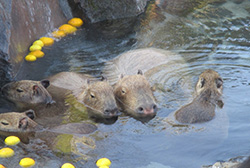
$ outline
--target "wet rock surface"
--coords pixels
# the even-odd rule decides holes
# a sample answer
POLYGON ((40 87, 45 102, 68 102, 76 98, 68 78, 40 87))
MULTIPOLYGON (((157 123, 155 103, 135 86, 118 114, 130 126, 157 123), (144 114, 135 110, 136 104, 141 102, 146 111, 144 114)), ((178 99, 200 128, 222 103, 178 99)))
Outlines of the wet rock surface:
POLYGON ((132 17, 137 16, 142 13, 144 12, 148 0, 139 0, 141 1, 135 0, 106 0, 102 1, 94 0, 75 0, 76 3, 80 3, 81 6, 83 11, 90 20, 92 23, 106 20, 110 20, 122 18, 132 17))
POLYGON ((0 47, 0 78, 1 76, 0 86, 1 86, 14 78, 19 68, 24 56, 27 52, 28 47, 34 40, 39 38, 60 25, 67 21, 60 7, 59 1, 51 1, 47 0, 42 3, 38 1, 8 1, 0 0, 0 28, 1 32, 0 39, 1 44, 0 47))

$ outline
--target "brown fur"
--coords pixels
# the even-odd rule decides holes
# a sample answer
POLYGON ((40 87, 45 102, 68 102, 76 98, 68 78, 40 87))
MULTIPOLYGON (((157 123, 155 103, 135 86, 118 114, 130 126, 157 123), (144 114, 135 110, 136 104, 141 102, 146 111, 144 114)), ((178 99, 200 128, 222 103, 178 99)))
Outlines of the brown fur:
MULTIPOLYGON (((152 83, 164 82, 165 76, 176 71, 174 70, 184 69, 187 67, 185 62, 183 58, 179 55, 173 52, 161 49, 151 48, 142 48, 128 51, 123 53, 117 57, 112 60, 108 61, 105 66, 103 72, 108 79, 112 85, 115 85, 115 93, 117 100, 118 104, 122 110, 133 117, 141 117, 154 116, 156 112, 156 106, 152 91, 147 80, 151 79, 152 83), (134 75, 139 69, 144 73, 145 77, 141 75, 134 75), (122 94, 122 88, 126 88, 126 94, 122 94), (124 74, 124 78, 119 79, 119 75, 124 74)), ((178 76, 177 74, 174 75, 178 76)))
POLYGON ((2 94, 6 99, 15 104, 16 108, 16 110, 21 111, 27 110, 29 109, 33 109, 41 105, 47 105, 53 103, 52 97, 51 96, 46 89, 49 85, 49 81, 46 80, 40 81, 24 80, 20 80, 22 81, 11 82, 2 87, 1 90, 2 94))
POLYGON ((222 92, 223 86, 222 87, 223 82, 221 77, 220 76, 216 71, 209 69, 203 72, 199 77, 199 79, 196 85, 196 96, 195 98, 191 103, 184 106, 175 112, 175 116, 176 120, 182 123, 196 123, 208 121, 213 119, 215 115, 215 111, 216 103, 221 109, 223 106, 223 102, 221 99, 222 92))
POLYGON ((29 110, 21 113, 17 112, 12 112, 4 113, 0 114, 0 129, 1 131, 12 132, 26 132, 34 130, 37 126, 38 124, 32 120, 34 118, 34 114, 35 115, 33 110, 29 110))
POLYGON ((115 85, 114 88, 114 93, 118 104, 121 109, 126 113, 132 116, 132 117, 139 118, 149 117, 151 118, 155 116, 157 108, 151 87, 149 83, 146 79, 142 74, 143 73, 139 71, 137 75, 130 75, 123 77, 122 76, 115 85))
POLYGON ((17 112, 12 112, 4 113, 0 114, 0 135, 4 136, 6 137, 11 135, 18 136, 21 140, 22 142, 27 143, 29 142, 29 137, 32 136, 33 136, 34 131, 41 129, 41 127, 35 122, 33 120, 35 116, 35 114, 33 110, 29 110, 21 113, 17 112))
POLYGON ((61 72, 49 78, 51 85, 48 90, 57 101, 59 96, 64 99, 68 94, 72 93, 80 103, 84 104, 87 108, 88 113, 90 117, 99 118, 111 118, 116 117, 117 119, 118 114, 118 110, 113 92, 113 89, 105 79, 99 81, 88 75, 81 74, 72 72, 61 72))
POLYGON ((0 135, 6 137, 12 135, 18 136, 21 140, 22 142, 27 143, 28 143, 30 138, 34 137, 47 140, 49 141, 53 141, 53 137, 50 136, 52 135, 55 137, 60 134, 72 134, 70 135, 79 134, 88 134, 93 132, 97 130, 97 128, 95 125, 86 123, 70 123, 56 126, 51 128, 47 128, 45 129, 34 121, 32 120, 36 117, 33 110, 29 110, 21 113, 17 112, 12 112, 4 113, 0 114, 0 135))

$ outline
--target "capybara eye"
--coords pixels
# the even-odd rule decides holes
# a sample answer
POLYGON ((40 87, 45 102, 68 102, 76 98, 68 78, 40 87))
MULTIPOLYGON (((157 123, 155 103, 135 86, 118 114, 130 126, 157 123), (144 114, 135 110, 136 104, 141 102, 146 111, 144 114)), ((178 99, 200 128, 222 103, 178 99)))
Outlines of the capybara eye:
POLYGON ((16 91, 19 92, 23 92, 23 90, 19 88, 17 88, 16 91))
POLYGON ((1 124, 4 125, 9 125, 9 123, 5 122, 2 121, 1 124))
POLYGON ((205 83, 205 79, 203 78, 201 78, 200 81, 201 87, 200 85, 201 89, 203 87, 205 83))
POLYGON ((216 80, 216 84, 217 88, 220 88, 222 86, 223 82, 224 81, 220 78, 217 78, 216 80))
POLYGON ((91 93, 90 94, 91 98, 95 98, 95 95, 91 93))
POLYGON ((121 91, 123 95, 124 94, 126 93, 125 90, 122 89, 121 91))

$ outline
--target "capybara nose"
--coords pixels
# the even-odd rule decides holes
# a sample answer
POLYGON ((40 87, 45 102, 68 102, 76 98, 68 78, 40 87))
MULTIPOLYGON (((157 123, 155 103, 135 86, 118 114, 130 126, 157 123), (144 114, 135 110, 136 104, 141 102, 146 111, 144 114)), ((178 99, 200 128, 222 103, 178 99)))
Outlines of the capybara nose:
POLYGON ((104 115, 110 117, 112 117, 117 116, 121 114, 118 109, 119 108, 116 108, 112 109, 108 109, 104 110, 104 115))
POLYGON ((149 115, 155 115, 157 110, 157 105, 153 103, 154 104, 152 104, 148 106, 149 105, 140 106, 137 108, 137 112, 140 114, 149 115))

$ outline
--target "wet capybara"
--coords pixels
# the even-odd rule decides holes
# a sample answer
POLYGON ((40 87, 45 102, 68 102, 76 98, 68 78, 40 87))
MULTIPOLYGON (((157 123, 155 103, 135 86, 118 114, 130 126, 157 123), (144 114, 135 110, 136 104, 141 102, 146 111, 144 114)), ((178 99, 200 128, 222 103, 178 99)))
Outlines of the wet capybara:
POLYGON ((29 142, 29 137, 33 135, 34 131, 43 129, 33 120, 35 118, 35 114, 33 110, 28 110, 26 111, 21 113, 17 112, 13 112, 1 113, 0 116, 0 135, 6 137, 12 135, 18 136, 21 140, 22 142, 27 143, 29 142))
POLYGON ((35 114, 33 110, 28 110, 26 111, 21 113, 17 112, 13 112, 3 113, 0 114, 0 131, 11 132, 25 132, 34 130, 38 125, 37 123, 32 120, 35 118, 35 114))
POLYGON ((223 106, 223 102, 221 98, 222 94, 223 86, 223 81, 219 74, 216 71, 209 69, 203 72, 199 77, 199 79, 196 85, 196 96, 192 102, 182 107, 178 110, 175 112, 175 116, 176 120, 182 123, 197 123, 209 121, 213 119, 215 115, 215 108, 217 104, 221 109, 223 106))
POLYGON ((106 62, 103 72, 103 75, 107 78, 111 85, 113 85, 118 81, 119 77, 121 74, 126 75, 134 75, 139 69, 143 72, 147 79, 149 79, 152 75, 153 71, 158 71, 162 69, 167 69, 167 73, 169 70, 171 71, 176 69, 176 67, 181 68, 186 64, 182 57, 179 55, 170 51, 165 50, 161 49, 151 48, 145 48, 141 49, 137 49, 128 51, 122 54, 110 61, 106 62), (165 65, 167 66, 162 66, 165 65))
POLYGON ((118 108, 116 104, 112 86, 108 82, 106 79, 102 78, 101 80, 97 80, 89 75, 81 74, 73 72, 61 72, 49 78, 51 84, 48 88, 49 93, 57 100, 58 100, 57 96, 64 97, 71 93, 75 96, 78 101, 86 106, 90 118, 100 119, 101 118, 113 120, 111 119, 117 119, 119 114, 118 108))
POLYGON ((48 80, 37 81, 27 80, 23 80, 19 81, 11 82, 5 85, 1 88, 1 93, 5 99, 6 99, 15 104, 16 108, 16 110, 21 111, 27 110, 30 109, 34 109, 41 105, 46 105, 54 103, 51 96, 46 89, 50 84, 48 80))
POLYGON ((114 92, 117 102, 118 106, 126 113, 131 116, 137 119, 147 118, 151 119, 152 118, 156 115, 157 107, 151 86, 144 76, 141 70, 140 69, 136 75, 131 75, 125 76, 121 75, 120 79, 117 82, 114 87, 114 92))
MULTIPOLYGON (((173 52, 161 49, 151 48, 144 48, 142 49, 137 49, 125 52, 120 55, 112 60, 107 62, 104 68, 103 73, 105 75, 112 85, 115 85, 115 93, 116 97, 121 100, 117 101, 121 109, 132 116, 137 116, 146 117, 151 116, 156 114, 157 108, 150 85, 149 86, 149 81, 153 83, 152 86, 156 83, 161 83, 165 85, 166 81, 176 81, 180 79, 173 80, 172 75, 167 75, 179 69, 185 69, 182 67, 186 67, 186 63, 181 56, 173 52), (140 74, 134 75, 139 70, 143 71, 143 75, 140 74), (124 77, 119 79, 119 77, 122 73, 124 77), (125 93, 121 90, 126 89, 125 93), (167 77, 172 79, 170 80, 166 79, 167 77)), ((173 76, 179 76, 177 73, 173 76)))

